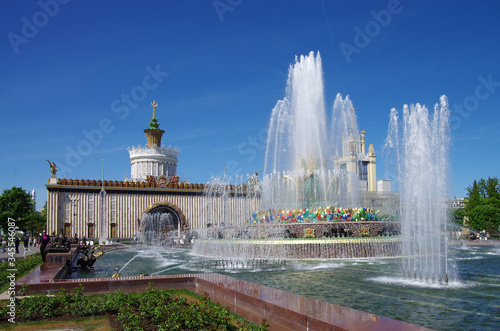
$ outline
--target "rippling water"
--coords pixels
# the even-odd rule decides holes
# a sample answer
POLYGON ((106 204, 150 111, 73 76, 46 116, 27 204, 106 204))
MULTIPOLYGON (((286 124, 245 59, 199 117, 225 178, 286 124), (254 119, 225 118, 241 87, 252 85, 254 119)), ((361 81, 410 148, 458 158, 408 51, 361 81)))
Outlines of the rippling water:
POLYGON ((448 286, 425 284, 401 280, 400 258, 375 259, 301 260, 276 261, 210 260, 188 254, 189 251, 181 249, 161 249, 138 247, 106 252, 96 263, 94 271, 81 274, 72 274, 73 278, 106 277, 120 270, 120 276, 136 276, 144 273, 164 275, 190 273, 216 272, 294 293, 403 321, 439 330, 498 330, 500 323, 500 247, 454 247, 449 250, 449 262, 456 265, 458 281, 451 282, 448 286))

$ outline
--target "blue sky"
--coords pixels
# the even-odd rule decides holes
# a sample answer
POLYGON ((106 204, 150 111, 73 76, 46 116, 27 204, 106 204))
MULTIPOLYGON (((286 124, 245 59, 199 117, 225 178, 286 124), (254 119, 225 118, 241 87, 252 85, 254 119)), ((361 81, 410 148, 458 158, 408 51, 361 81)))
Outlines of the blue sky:
POLYGON ((38 208, 46 201, 45 185, 50 175, 46 158, 57 163, 60 177, 100 179, 102 158, 105 158, 105 178, 120 180, 131 175, 127 147, 146 144, 143 129, 147 128, 154 100, 158 101, 157 116, 164 133, 163 143, 180 149, 177 175, 196 183, 204 183, 213 175, 221 175, 224 163, 229 174, 247 174, 263 168, 265 134, 272 108, 284 97, 288 68, 297 55, 320 51, 323 63, 326 105, 330 113, 336 93, 349 94, 357 111, 359 129, 365 129, 367 142, 374 144, 378 159, 377 179, 392 177, 384 165, 381 151, 387 132, 390 109, 417 102, 432 108, 442 94, 447 94, 452 111, 453 145, 451 149, 452 169, 450 195, 464 196, 466 188, 476 179, 499 175, 500 106, 500 3, 495 1, 316 1, 251 1, 247 0, 189 1, 95 1, 41 0, 41 1, 0 1, 0 81, 1 137, 0 190, 18 186, 28 190, 36 189, 38 208))

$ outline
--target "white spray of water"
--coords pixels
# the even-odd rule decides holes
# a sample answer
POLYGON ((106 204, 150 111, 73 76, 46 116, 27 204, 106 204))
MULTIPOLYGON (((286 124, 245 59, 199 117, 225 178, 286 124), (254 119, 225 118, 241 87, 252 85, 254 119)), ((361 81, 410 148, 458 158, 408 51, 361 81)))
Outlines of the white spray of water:
POLYGON ((400 219, 402 223, 402 233, 403 273, 405 278, 429 282, 446 282, 449 274, 447 259, 446 216, 448 185, 448 175, 450 171, 449 156, 450 138, 448 102, 446 96, 441 96, 439 104, 435 105, 432 116, 426 107, 419 104, 413 105, 404 105, 401 120, 396 109, 391 109, 391 116, 385 149, 391 150, 396 157, 398 180, 401 197, 400 210, 400 219))
POLYGON ((262 186, 262 209, 293 209, 332 205, 346 207, 357 207, 359 200, 359 189, 360 185, 358 174, 354 171, 337 167, 335 161, 345 153, 347 148, 354 148, 352 155, 356 158, 359 153, 359 136, 353 104, 348 96, 344 99, 339 93, 335 99, 330 122, 326 113, 321 55, 312 53, 306 56, 301 55, 289 69, 285 99, 278 101, 271 115, 268 134, 262 186), (345 144, 350 137, 354 143, 352 147, 345 144))

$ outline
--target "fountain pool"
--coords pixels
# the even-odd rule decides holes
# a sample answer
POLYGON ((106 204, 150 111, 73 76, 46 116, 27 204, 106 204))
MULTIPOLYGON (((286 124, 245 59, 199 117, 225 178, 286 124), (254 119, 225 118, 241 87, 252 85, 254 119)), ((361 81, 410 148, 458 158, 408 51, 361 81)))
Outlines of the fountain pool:
POLYGON ((235 259, 208 259, 190 254, 189 250, 176 248, 155 248, 138 246, 106 252, 94 266, 94 270, 80 275, 75 273, 72 277, 90 278, 110 276, 121 269, 120 276, 137 276, 141 274, 159 275, 216 272, 260 284, 336 304, 435 329, 460 330, 495 330, 500 322, 500 247, 472 247, 454 246, 449 249, 449 262, 456 266, 459 281, 450 281, 448 286, 418 282, 401 279, 401 267, 399 258, 332 259, 325 260, 235 259))

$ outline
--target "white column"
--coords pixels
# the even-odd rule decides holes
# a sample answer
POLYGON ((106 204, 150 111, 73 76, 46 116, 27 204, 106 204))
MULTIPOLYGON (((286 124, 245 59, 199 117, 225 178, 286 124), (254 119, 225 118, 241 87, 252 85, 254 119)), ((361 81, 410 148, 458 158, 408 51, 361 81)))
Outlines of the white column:
POLYGON ((376 180, 376 155, 374 149, 373 144, 369 144, 369 148, 368 155, 369 159, 368 170, 368 191, 373 192, 377 191, 376 180))

